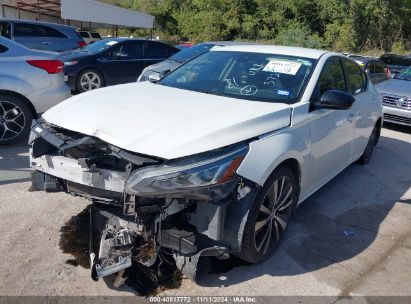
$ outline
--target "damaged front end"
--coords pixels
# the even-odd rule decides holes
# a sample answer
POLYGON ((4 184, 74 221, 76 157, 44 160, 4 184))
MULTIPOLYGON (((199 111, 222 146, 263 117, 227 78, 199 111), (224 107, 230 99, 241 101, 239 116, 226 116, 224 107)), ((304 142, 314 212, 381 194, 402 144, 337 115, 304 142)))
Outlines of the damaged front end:
POLYGON ((244 143, 202 154, 172 161, 139 155, 119 148, 95 138, 50 125, 43 120, 33 123, 30 139, 31 149, 32 185, 33 190, 43 190, 49 192, 64 191, 73 195, 85 197, 91 200, 94 205, 91 211, 91 231, 90 254, 93 278, 101 278, 128 268, 135 262, 151 267, 160 259, 173 260, 177 267, 193 281, 196 277, 198 264, 201 257, 216 257, 223 260, 240 251, 242 235, 250 206, 257 192, 258 186, 235 174, 248 152, 248 145, 244 143))

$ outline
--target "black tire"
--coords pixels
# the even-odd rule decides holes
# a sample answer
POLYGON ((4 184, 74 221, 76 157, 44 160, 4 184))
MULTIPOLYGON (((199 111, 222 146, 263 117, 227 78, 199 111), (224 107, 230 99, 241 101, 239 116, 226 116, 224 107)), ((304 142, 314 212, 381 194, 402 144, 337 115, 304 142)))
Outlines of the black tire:
POLYGON ((380 129, 378 125, 378 123, 374 128, 370 136, 369 140, 362 156, 358 159, 357 163, 361 165, 365 165, 369 163, 371 159, 374 149, 378 142, 380 134, 380 129))
POLYGON ((104 78, 102 74, 96 70, 91 69, 87 69, 79 73, 79 74, 76 81, 76 85, 77 91, 81 93, 101 88, 105 86, 105 82, 104 78), (90 79, 89 86, 82 82, 84 81, 82 80, 87 80, 85 79, 90 79))
POLYGON ((270 257, 273 253, 280 240, 280 236, 284 232, 289 220, 294 213, 298 204, 299 190, 299 186, 292 170, 287 167, 280 167, 274 171, 265 184, 260 190, 251 208, 246 224, 243 237, 241 251, 238 255, 239 258, 250 263, 258 263, 263 261, 270 257), (292 186, 291 191, 290 198, 283 203, 285 209, 279 208, 277 216, 273 217, 272 212, 277 213, 274 205, 272 210, 266 210, 270 202, 268 195, 268 191, 275 191, 275 183, 277 183, 278 202, 285 198, 284 194, 288 194, 288 190, 287 185, 292 186), (266 219, 272 217, 264 227, 257 231, 257 225, 268 220, 266 219), (285 177, 287 184, 283 184, 284 188, 280 189, 280 182, 285 177), (264 243, 264 236, 269 237, 269 243, 264 243), (262 230, 266 229, 270 229, 271 224, 271 232, 262 230), (277 218, 281 218, 282 225, 277 218), (268 211, 272 213, 269 217, 268 211), (285 190, 283 194, 281 190, 285 190), (259 251, 257 247, 261 247, 259 251))
POLYGON ((31 128, 31 124, 33 119, 33 114, 26 103, 19 98, 11 95, 0 94, 0 146, 6 145, 10 145, 18 143, 28 138, 29 133, 31 128))

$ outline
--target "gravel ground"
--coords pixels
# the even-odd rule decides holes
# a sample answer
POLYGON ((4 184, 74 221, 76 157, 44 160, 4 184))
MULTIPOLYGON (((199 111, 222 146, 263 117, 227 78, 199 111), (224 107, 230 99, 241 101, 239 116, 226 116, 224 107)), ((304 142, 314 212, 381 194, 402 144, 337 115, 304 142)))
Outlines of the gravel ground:
MULTIPOLYGON (((163 290, 160 295, 196 296, 239 295, 263 296, 263 300, 269 302, 268 296, 330 296, 323 299, 327 304, 345 300, 343 296, 411 296, 411 177, 410 172, 411 128, 392 127, 384 129, 381 140, 369 165, 364 167, 352 165, 317 193, 301 205, 280 246, 270 260, 258 265, 246 265, 234 259, 213 265, 212 273, 202 277, 198 284, 183 279, 178 288, 163 290)), ((102 296, 139 296, 137 289, 126 285, 118 290, 112 288, 111 279, 95 282, 91 279, 84 248, 87 244, 87 201, 64 194, 50 194, 29 191, 27 146, 0 148, 0 232, 2 243, 0 250, 0 295, 15 296, 102 296)))

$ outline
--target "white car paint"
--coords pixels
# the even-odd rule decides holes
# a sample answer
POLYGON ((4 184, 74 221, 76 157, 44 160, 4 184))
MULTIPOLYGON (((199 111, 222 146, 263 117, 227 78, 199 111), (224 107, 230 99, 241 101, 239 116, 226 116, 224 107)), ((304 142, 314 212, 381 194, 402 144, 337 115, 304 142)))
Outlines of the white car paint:
POLYGON ((382 99, 369 80, 366 92, 355 95, 356 102, 350 110, 331 110, 321 109, 310 111, 310 100, 325 63, 332 57, 346 58, 339 54, 307 49, 270 46, 233 46, 211 51, 224 51, 253 52, 302 56, 319 60, 300 101, 291 105, 248 101, 170 88, 148 83, 132 84, 103 89, 74 97, 52 109, 44 115, 45 120, 61 127, 96 137, 127 150, 168 159, 173 159, 208 151, 251 138, 250 150, 237 172, 241 176, 262 185, 277 166, 286 160, 292 159, 298 162, 301 174, 300 179, 300 202, 306 198, 361 156, 378 119, 382 119, 382 99))
POLYGON ((290 125, 291 109, 289 105, 272 103, 254 102, 189 91, 144 82, 106 88, 90 93, 81 94, 66 101, 45 113, 43 117, 49 122, 64 128, 99 138, 107 142, 126 150, 167 159, 174 159, 216 149, 249 139, 290 125))

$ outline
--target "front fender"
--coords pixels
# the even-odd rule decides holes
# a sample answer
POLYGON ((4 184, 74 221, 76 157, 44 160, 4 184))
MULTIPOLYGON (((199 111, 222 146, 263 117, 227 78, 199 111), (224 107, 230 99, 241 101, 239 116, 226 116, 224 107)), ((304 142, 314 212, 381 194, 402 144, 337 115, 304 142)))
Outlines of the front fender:
POLYGON ((262 187, 271 174, 280 164, 289 159, 295 159, 299 164, 301 169, 304 165, 305 158, 309 155, 310 147, 310 137, 309 128, 307 128, 302 126, 298 128, 288 128, 288 129, 259 139, 251 143, 250 144, 250 151, 236 173, 256 183, 262 187))

